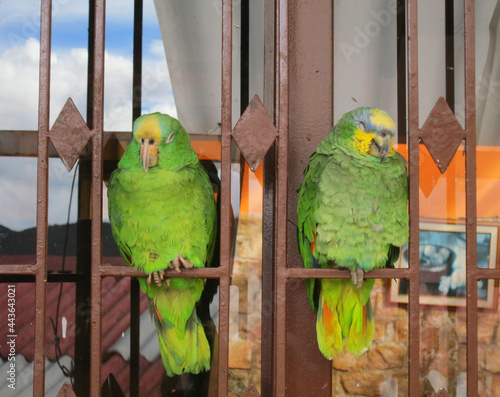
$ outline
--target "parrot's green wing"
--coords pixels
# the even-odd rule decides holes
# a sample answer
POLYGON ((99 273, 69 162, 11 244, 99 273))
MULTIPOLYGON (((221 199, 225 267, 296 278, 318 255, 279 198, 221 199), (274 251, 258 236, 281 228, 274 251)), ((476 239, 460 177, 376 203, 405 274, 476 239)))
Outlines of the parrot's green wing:
POLYGON ((139 117, 134 124, 134 136, 111 177, 108 190, 108 206, 113 235, 127 264, 144 271, 149 277, 138 278, 142 289, 148 295, 150 310, 159 333, 160 350, 167 375, 172 376, 185 372, 196 373, 210 368, 210 348, 202 326, 196 314, 195 306, 204 289, 204 280, 197 278, 168 277, 168 270, 173 268, 182 273, 182 268, 210 266, 216 238, 216 210, 212 186, 204 168, 200 165, 196 154, 190 145, 189 137, 178 121, 166 115, 155 113, 139 117))
MULTIPOLYGON (((304 180, 299 192, 301 199, 298 203, 298 232, 297 234, 299 249, 302 255, 304 267, 308 268, 319 267, 314 257, 313 252, 316 236, 316 229, 317 223, 314 215, 314 211, 318 205, 317 201, 318 193, 319 180, 327 160, 326 156, 315 152, 311 157, 305 172, 307 176, 304 180)), ((311 306, 315 309, 315 302, 318 299, 314 299, 315 279, 306 279, 306 285, 308 296, 311 306)))

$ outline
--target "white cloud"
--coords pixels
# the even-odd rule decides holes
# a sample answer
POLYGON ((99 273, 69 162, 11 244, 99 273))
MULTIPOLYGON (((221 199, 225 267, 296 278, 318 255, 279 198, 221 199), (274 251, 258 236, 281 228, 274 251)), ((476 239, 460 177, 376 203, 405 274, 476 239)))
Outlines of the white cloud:
POLYGON ((9 49, 0 55, 0 129, 36 129, 37 125, 38 87, 38 72, 39 42, 35 39, 31 38, 26 41, 22 47, 9 49))
MULTIPOLYGON (((37 129, 38 119, 38 93, 39 41, 30 37, 21 46, 5 50, 0 56, 0 118, 0 129, 37 129)), ((86 118, 87 72, 87 50, 82 48, 74 48, 69 51, 53 51, 51 59, 51 79, 50 126, 54 122, 68 97, 72 98, 83 117, 86 118)), ((132 121, 132 61, 122 56, 106 52, 105 59, 104 126, 105 130, 130 130, 132 121)), ((148 111, 168 111, 172 116, 176 115, 170 80, 163 53, 163 58, 157 56, 145 58, 143 62, 143 110, 148 111)), ((153 43, 151 47, 156 48, 159 44, 153 43)))
POLYGON ((159 39, 153 39, 149 45, 149 51, 151 54, 159 57, 165 59, 165 51, 163 43, 163 41, 159 39))

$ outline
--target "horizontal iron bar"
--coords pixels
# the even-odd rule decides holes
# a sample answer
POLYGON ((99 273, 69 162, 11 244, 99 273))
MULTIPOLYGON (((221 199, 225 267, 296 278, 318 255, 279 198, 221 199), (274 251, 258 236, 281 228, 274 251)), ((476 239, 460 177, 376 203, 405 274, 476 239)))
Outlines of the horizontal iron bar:
MULTIPOLYGON (((285 275, 288 279, 293 278, 350 278, 351 274, 349 270, 339 269, 307 268, 286 268, 285 275)), ((365 273, 364 278, 388 278, 409 279, 409 269, 405 268, 399 269, 394 269, 383 269, 373 270, 365 273)))
POLYGON ((474 275, 479 279, 500 279, 500 269, 488 269, 478 268, 478 269, 474 271, 474 275))
POLYGON ((2 264, 0 267, 0 275, 35 275, 38 270, 38 266, 35 264, 2 264))
MULTIPOLYGON (((177 277, 188 278, 192 277, 203 278, 220 278, 225 275, 225 269, 221 266, 216 268, 196 268, 188 269, 180 273, 179 273, 174 270, 166 270, 166 277, 172 278, 177 277)), ((100 267, 100 272, 101 276, 141 277, 145 277, 148 275, 140 270, 136 270, 130 267, 124 266, 118 266, 104 265, 100 267)))
MULTIPOLYGON (((0 136, 2 140, 2 144, 0 148, 0 156, 6 156, 37 157, 38 147, 38 130, 0 130, 0 136)), ((103 140, 106 144, 110 139, 122 142, 129 142, 132 135, 132 131, 103 131, 103 140)), ((204 133, 191 133, 190 136, 191 141, 216 141, 220 139, 218 134, 204 133)), ((110 153, 106 150, 103 150, 103 156, 104 160, 117 160, 114 153, 110 153)), ((49 146, 49 157, 59 157, 53 146, 49 146)))

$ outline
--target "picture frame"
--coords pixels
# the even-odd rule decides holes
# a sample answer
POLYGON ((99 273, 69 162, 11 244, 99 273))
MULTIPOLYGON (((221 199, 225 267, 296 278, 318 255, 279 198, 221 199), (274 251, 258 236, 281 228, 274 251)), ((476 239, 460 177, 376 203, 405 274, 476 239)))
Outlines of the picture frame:
MULTIPOLYGON (((465 268, 466 256, 465 223, 450 223, 434 221, 423 221, 419 223, 420 293, 420 304, 428 305, 466 307, 466 281, 465 268)), ((477 227, 477 258, 478 266, 484 268, 496 268, 499 257, 499 224, 482 222, 477 227)), ((495 286, 495 279, 478 280, 478 308, 496 310, 498 301, 498 290, 495 286)), ((400 303, 408 303, 408 280, 391 280, 389 298, 391 302, 400 303)), ((396 266, 404 268, 408 268, 408 244, 402 247, 400 257, 396 266)))

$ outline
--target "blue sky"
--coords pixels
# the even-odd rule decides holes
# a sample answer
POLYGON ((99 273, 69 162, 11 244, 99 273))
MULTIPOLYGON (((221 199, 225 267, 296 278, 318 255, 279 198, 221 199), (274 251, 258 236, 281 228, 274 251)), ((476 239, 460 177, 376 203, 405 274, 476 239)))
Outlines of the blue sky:
MULTIPOLYGON (((37 130, 40 0, 19 0, 15 1, 0 1, 0 130, 37 130)), ((53 0, 51 94, 51 125, 57 116, 68 97, 72 98, 84 118, 86 114, 86 101, 88 2, 79 0, 53 0)), ((132 122, 131 99, 132 93, 133 1, 106 0, 106 39, 104 124, 105 130, 130 131, 132 122)), ((14 230, 22 230, 35 225, 36 175, 36 159, 0 157, 0 207, 10 209, 0 214, 0 223, 14 230)), ((158 111, 177 116, 157 18, 152 0, 144 0, 143 59, 143 73, 148 79, 149 84, 143 91, 143 113, 158 111)), ((66 171, 59 159, 51 159, 49 166, 49 224, 62 224, 66 222, 70 190, 73 174, 66 171)), ((74 201, 71 220, 76 221, 76 205, 74 201)))

